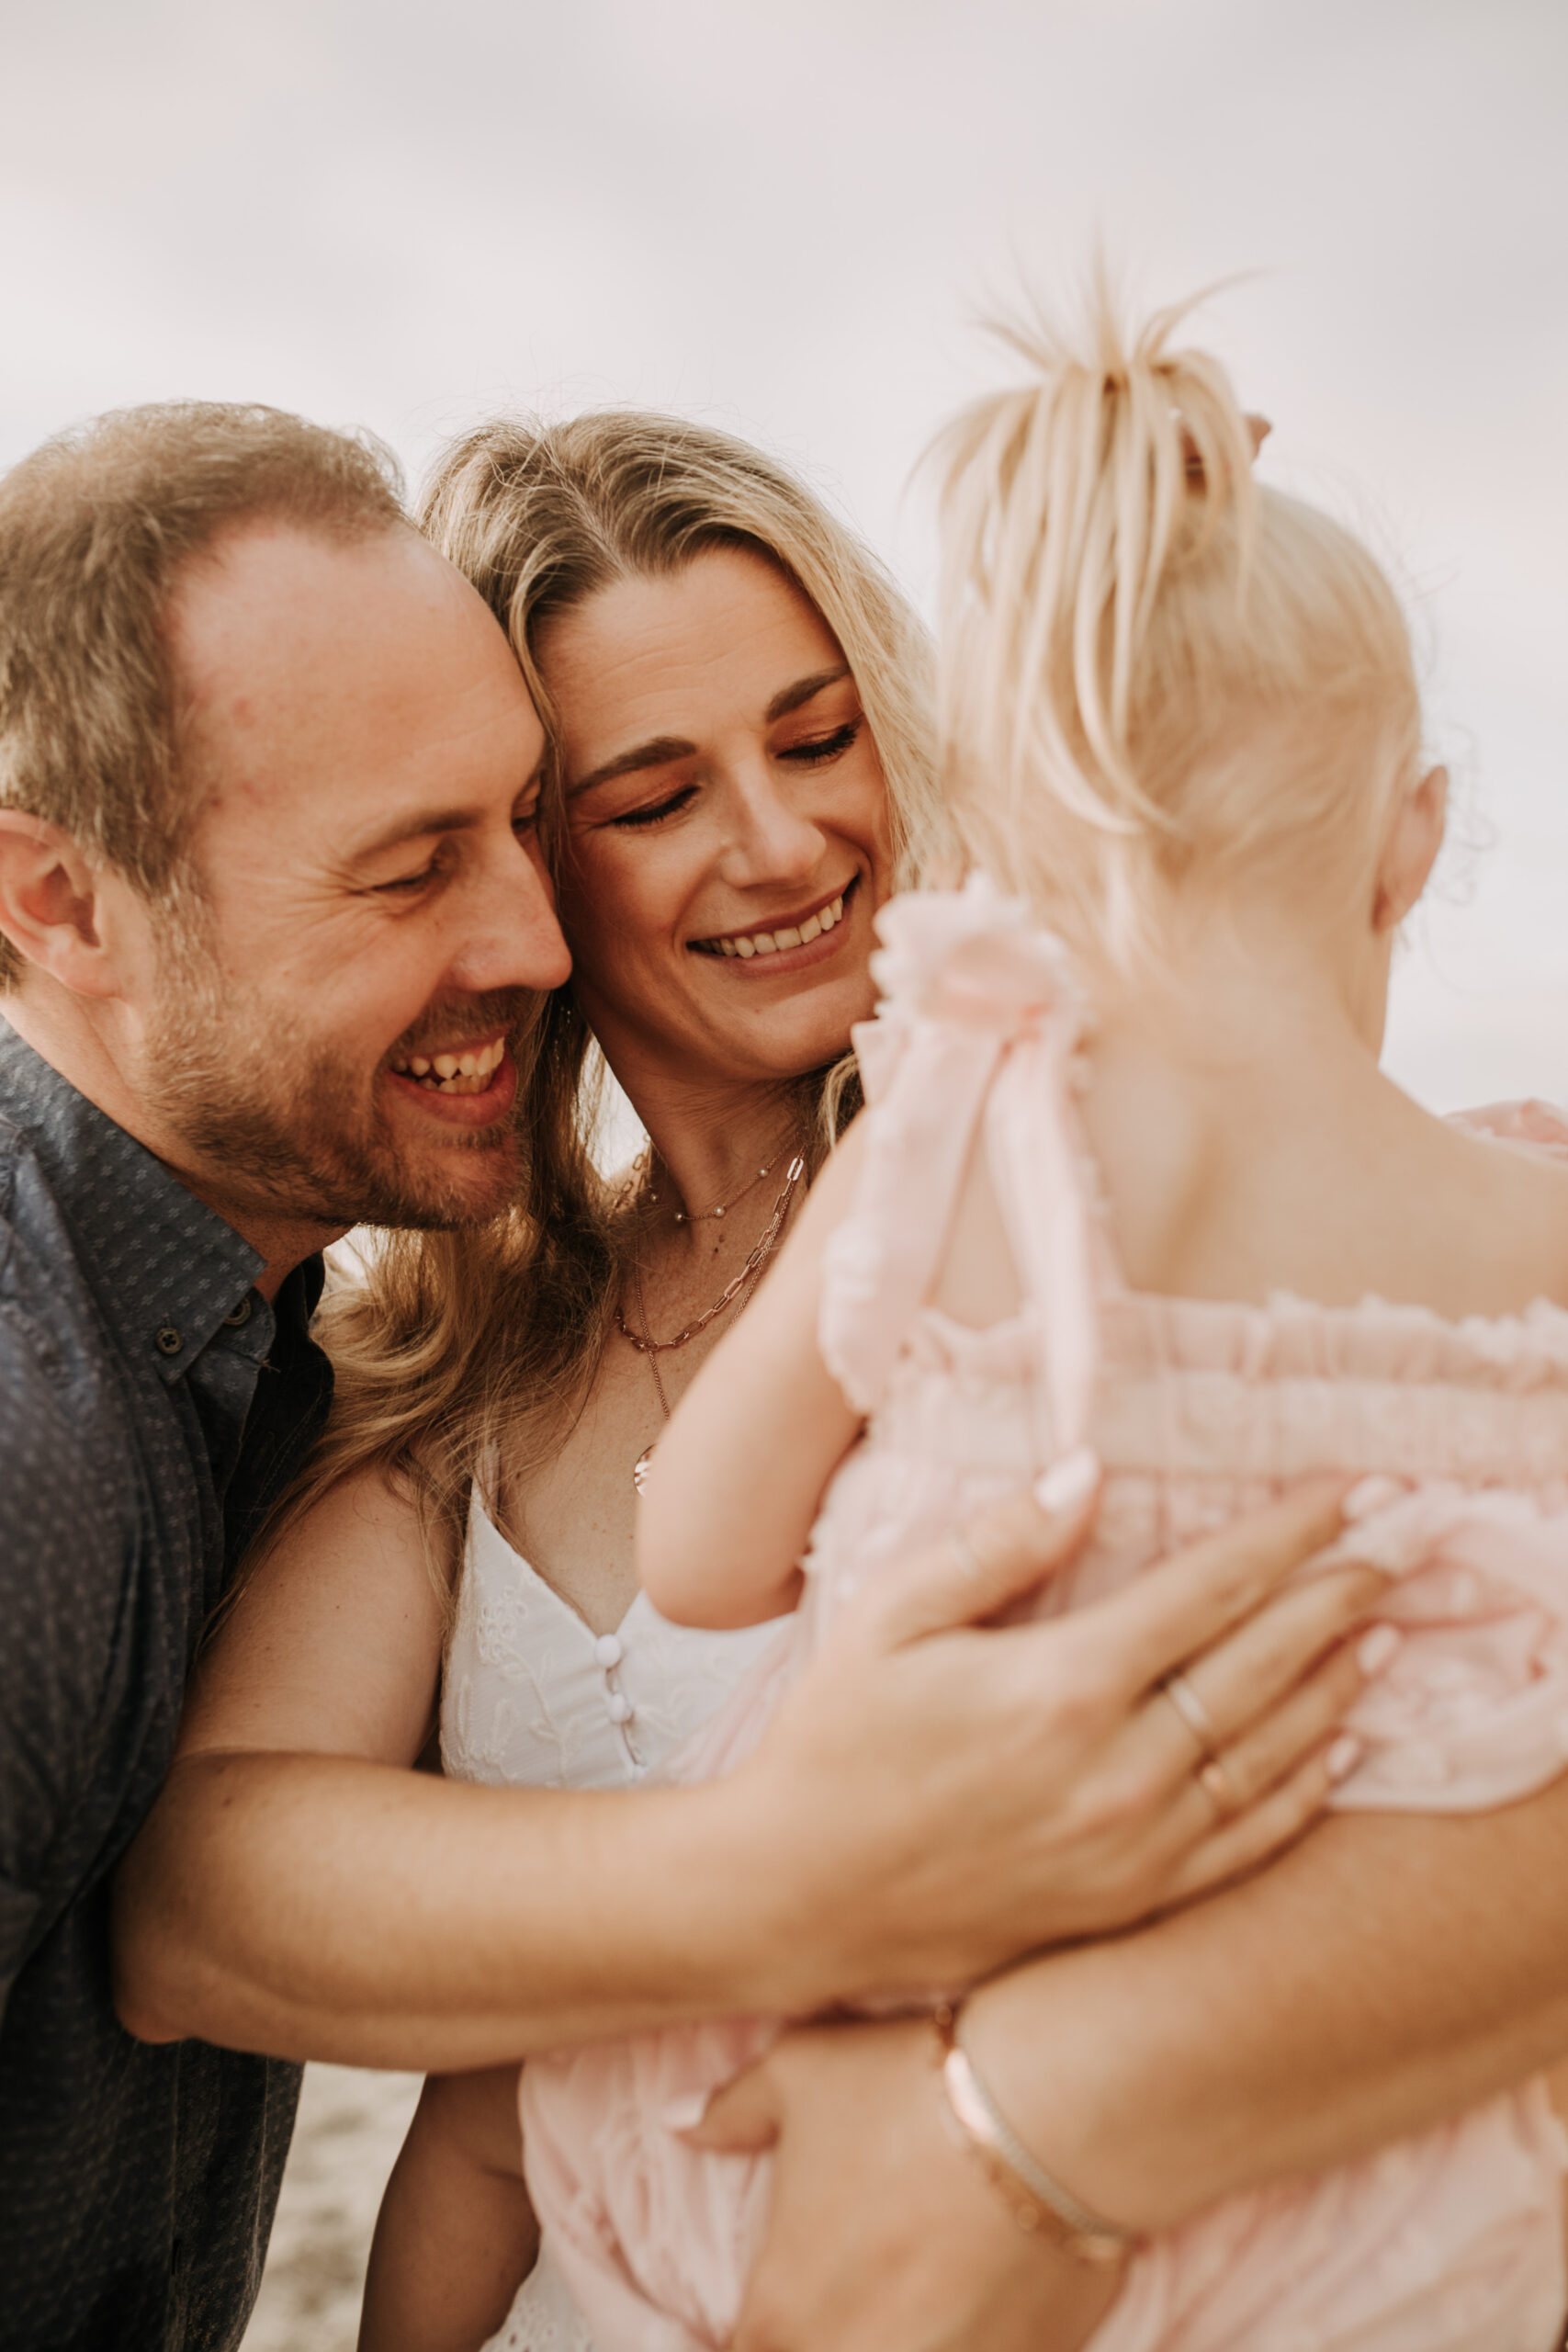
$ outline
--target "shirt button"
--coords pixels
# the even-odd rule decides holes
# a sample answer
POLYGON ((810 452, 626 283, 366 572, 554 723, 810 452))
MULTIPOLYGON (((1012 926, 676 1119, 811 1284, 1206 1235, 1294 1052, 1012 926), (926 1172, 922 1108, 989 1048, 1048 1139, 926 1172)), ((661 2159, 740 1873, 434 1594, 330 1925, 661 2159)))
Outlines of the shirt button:
POLYGON ((594 1645, 596 1660, 606 1669, 615 1668, 621 1661, 624 1654, 622 1642, 615 1633, 607 1633, 597 1637, 594 1645))
POLYGON ((184 1344, 182 1333, 171 1324, 164 1324, 156 1331, 155 1343, 162 1353, 171 1357, 181 1351, 184 1344))
POLYGON ((612 1721, 618 1724, 623 1724, 630 1719, 634 1711, 630 1701, 620 1690, 609 1693, 607 1700, 607 1711, 612 1721))
POLYGON ((248 1293, 222 1320, 227 1328, 241 1328, 249 1322, 253 1310, 251 1296, 248 1293))

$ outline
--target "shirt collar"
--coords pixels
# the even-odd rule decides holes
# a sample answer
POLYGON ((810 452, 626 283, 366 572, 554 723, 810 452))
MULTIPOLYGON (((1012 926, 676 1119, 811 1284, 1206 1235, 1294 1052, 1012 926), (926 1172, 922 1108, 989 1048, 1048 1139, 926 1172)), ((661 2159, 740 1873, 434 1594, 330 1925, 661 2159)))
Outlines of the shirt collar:
POLYGON ((148 1149, 105 1114, 0 1019, 0 1120, 25 1136, 81 1250, 81 1271, 129 1355, 150 1355, 166 1380, 181 1377, 229 1317, 243 1318, 252 1289, 265 1262, 217 1213, 202 1203, 148 1149))

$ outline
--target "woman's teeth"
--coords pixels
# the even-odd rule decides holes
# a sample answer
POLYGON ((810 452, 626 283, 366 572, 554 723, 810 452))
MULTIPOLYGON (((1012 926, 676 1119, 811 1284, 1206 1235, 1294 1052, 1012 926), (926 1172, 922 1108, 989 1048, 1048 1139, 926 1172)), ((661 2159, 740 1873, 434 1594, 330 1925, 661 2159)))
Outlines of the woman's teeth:
POLYGON ((490 1044, 458 1052, 441 1052, 431 1057, 416 1054, 393 1059, 392 1069, 431 1090, 450 1095, 479 1093, 487 1089, 506 1051, 503 1038, 490 1044))
POLYGON ((723 956, 748 959, 757 956, 766 956, 812 943, 823 933, 830 930, 842 919, 844 898, 841 893, 798 926, 787 926, 776 931, 722 937, 716 943, 723 956))

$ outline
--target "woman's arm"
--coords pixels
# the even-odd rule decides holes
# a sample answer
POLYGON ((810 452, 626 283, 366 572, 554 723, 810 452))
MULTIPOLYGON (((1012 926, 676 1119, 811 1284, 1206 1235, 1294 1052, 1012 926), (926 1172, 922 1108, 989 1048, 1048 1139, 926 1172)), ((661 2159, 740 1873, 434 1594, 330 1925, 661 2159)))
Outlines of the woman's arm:
POLYGON ((1332 1819, 1264 1875, 1104 1950, 1061 1952, 997 1981, 976 1996, 967 2031, 978 2063, 1005 2083, 1034 2145, 1092 2200, 1140 2228, 1166 2228, 1222 2196, 1287 2174, 1337 2165, 1474 2104, 1568 2053, 1568 1780, 1495 1814, 1442 1816, 1367 1815, 1332 1819))
POLYGON ((864 1123, 852 1130, 818 1179, 794 1230, 747 1313, 705 1363, 659 1442, 638 1512, 637 1551, 639 1578, 661 1614, 679 1623, 725 1628, 760 1623, 794 1606, 800 1587, 799 1561, 825 1486, 858 1431, 859 1421, 823 1363, 817 1338, 822 1255, 827 1238, 842 1216, 857 1179, 864 1123))
MULTIPOLYGON (((1521 1804, 1487 1815, 1338 1817, 1263 1871, 1129 1936, 1057 1951, 995 1979, 968 2002, 964 2039, 996 2098, 1025 2143, 1085 2203, 1131 2227, 1166 2229, 1222 2197, 1291 2173, 1330 2166, 1465 2109, 1568 2053, 1568 1779, 1521 1804)), ((829 2341, 843 2352, 881 2352, 889 2314, 909 2305, 933 2346, 1007 2342, 991 2325, 1000 2292, 1031 2352, 1076 2352, 1093 2331, 1057 2301, 1083 2278, 1081 2266, 1034 2243, 1023 2261, 1011 2219, 976 2167, 942 2130, 931 2030, 897 2023, 796 2033, 716 2103, 700 2136, 715 2146, 777 2145, 770 2227, 736 2349, 829 2341)))

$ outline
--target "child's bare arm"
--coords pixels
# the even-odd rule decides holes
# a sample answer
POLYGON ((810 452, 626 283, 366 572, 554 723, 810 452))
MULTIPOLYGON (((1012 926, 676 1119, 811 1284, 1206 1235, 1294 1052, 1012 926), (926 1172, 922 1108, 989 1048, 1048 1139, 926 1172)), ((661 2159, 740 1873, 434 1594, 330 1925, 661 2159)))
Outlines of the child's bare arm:
POLYGON ((359 2335, 359 2352, 472 2352, 502 2326, 538 2251, 539 2233, 523 2179, 517 2066, 472 2074, 430 2076, 384 2195, 373 2242, 359 2335))
POLYGON ((828 1237, 845 1213, 858 1173, 863 1133, 853 1129, 817 1180, 795 1230, 744 1317, 705 1364, 659 1442, 638 1517, 637 1564, 642 1581, 660 1613, 678 1623, 726 1628, 759 1623, 793 1606, 799 1590, 799 1561, 825 1483, 858 1432, 859 1421, 822 1361, 817 1337, 822 1253, 828 1237))

